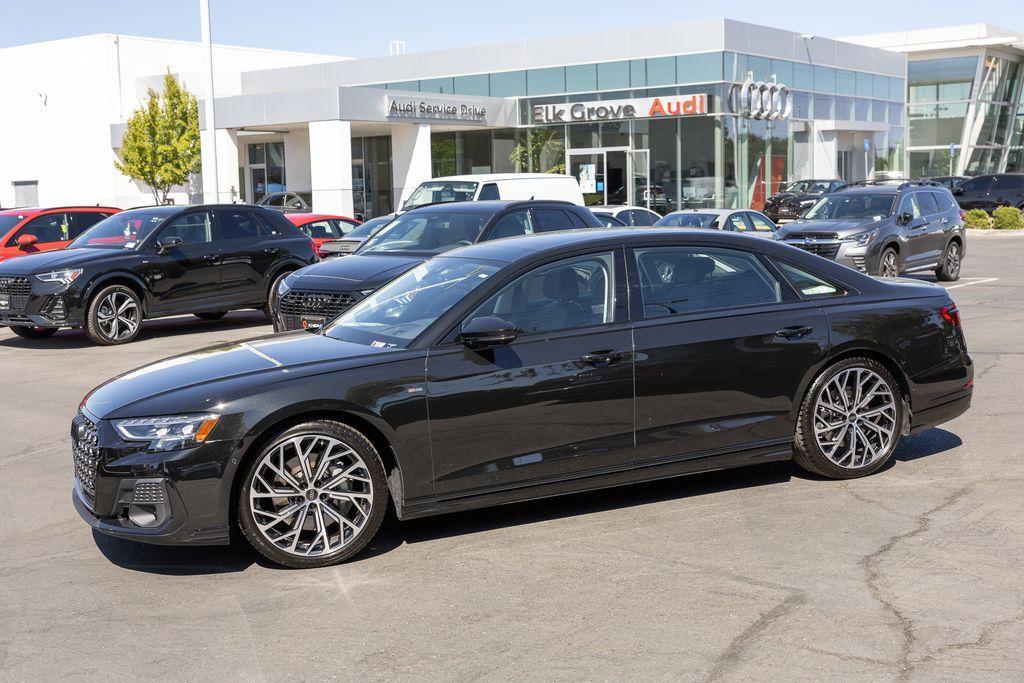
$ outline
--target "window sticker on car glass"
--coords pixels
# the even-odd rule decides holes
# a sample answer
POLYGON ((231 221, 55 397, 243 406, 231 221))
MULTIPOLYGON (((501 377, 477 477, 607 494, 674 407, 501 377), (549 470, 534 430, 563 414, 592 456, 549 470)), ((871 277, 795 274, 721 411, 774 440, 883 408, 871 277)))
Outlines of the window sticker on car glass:
POLYGON ((377 348, 395 348, 397 345, 393 343, 375 340, 370 343, 370 347, 377 348))
POLYGON ((882 220, 883 217, 879 215, 876 215, 872 217, 873 222, 874 221, 878 221, 882 220))
POLYGON ((819 285, 801 289, 802 293, 807 296, 811 296, 825 294, 830 294, 835 293, 835 288, 828 285, 819 285))
POLYGON ((136 242, 132 241, 128 241, 124 243, 124 248, 127 249, 132 249, 136 246, 136 242))

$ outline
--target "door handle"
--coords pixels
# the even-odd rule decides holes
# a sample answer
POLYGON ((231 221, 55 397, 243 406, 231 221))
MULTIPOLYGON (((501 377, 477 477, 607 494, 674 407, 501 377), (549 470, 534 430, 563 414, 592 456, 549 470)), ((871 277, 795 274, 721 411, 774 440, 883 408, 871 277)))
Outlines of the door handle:
POLYGON ((779 330, 775 332, 775 336, 786 339, 799 339, 809 334, 813 331, 813 328, 806 326, 791 326, 779 330))
POLYGON ((601 351, 597 352, 587 353, 582 356, 580 360, 585 363, 601 367, 610 365, 622 359, 624 353, 615 351, 601 351))
POLYGON ((215 264, 220 261, 220 255, 205 255, 205 261, 209 263, 215 264))

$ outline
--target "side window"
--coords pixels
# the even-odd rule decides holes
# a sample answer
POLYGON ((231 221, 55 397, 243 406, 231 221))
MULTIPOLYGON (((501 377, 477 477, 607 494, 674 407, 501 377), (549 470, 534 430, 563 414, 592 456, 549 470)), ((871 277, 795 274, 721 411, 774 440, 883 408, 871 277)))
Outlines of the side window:
POLYGON ((724 229, 735 231, 746 231, 749 229, 743 217, 743 213, 736 213, 729 216, 724 223, 724 229))
POLYGON ((30 221, 20 229, 16 233, 9 242, 7 246, 16 246, 17 238, 23 235, 35 235, 39 244, 64 241, 70 240, 67 214, 59 213, 40 216, 30 221))
POLYGON ((285 195, 286 199, 284 205, 289 208, 300 209, 305 208, 306 205, 298 195, 285 195))
POLYGON ((638 249, 635 252, 640 279, 645 318, 654 318, 681 313, 775 303, 782 301, 781 284, 752 253, 731 249, 673 246, 638 249))
POLYGON ((518 278, 495 294, 470 315, 467 320, 482 316, 497 316, 512 323, 526 335, 539 334, 611 323, 614 319, 614 254, 610 251, 564 260, 540 267, 518 278))
POLYGON ((480 191, 478 199, 481 201, 488 200, 496 200, 500 199, 500 193, 497 184, 493 183, 485 183, 480 191))
POLYGON ((775 265, 780 269, 793 287, 804 297, 814 297, 837 296, 845 293, 842 289, 802 269, 782 261, 774 261, 775 265))
POLYGON ((898 216, 901 216, 905 214, 910 214, 912 218, 916 218, 922 215, 922 211, 918 202, 916 192, 905 196, 901 202, 898 216))
POLYGON ((977 193, 987 192, 992 184, 993 176, 983 176, 969 180, 961 184, 961 186, 964 192, 977 193))
POLYGON ((179 217, 173 220, 160 232, 159 239, 175 236, 179 237, 184 245, 208 243, 212 241, 210 218, 208 212, 200 212, 179 217))
POLYGON ((335 221, 329 220, 321 220, 304 225, 300 229, 314 239, 331 239, 340 237, 342 234, 336 226, 335 221))
POLYGON ((993 190, 1000 192, 1017 191, 1024 190, 1024 175, 1003 175, 996 176, 993 185, 993 190))
POLYGON ((491 229, 486 239, 497 239, 507 237, 526 235, 534 232, 529 210, 524 209, 511 212, 501 217, 491 229))
POLYGON ((631 210, 632 218, 631 224, 635 226, 653 226, 656 220, 655 216, 649 212, 641 210, 631 210))
POLYGON ((755 231, 760 232, 773 233, 775 229, 772 223, 764 216, 760 214, 752 212, 748 212, 747 217, 752 226, 755 231))
POLYGON ((346 235, 350 232, 357 228, 360 224, 355 221, 340 219, 331 220, 340 236, 346 235))
POLYGON ((74 212, 70 214, 70 239, 75 239, 98 222, 108 217, 109 214, 97 212, 74 212))
MULTIPOLYGON (((280 236, 286 233, 273 221, 267 217, 259 213, 251 214, 258 224, 261 230, 261 234, 264 236, 280 236)), ((301 233, 302 231, 296 228, 294 230, 301 233)), ((291 235, 295 235, 294 231, 291 235)))
POLYGON ((584 228, 589 227, 585 221, 575 212, 571 210, 566 210, 565 212, 566 216, 570 223, 573 228, 584 228))
POLYGON ((574 227, 564 210, 558 209, 542 208, 538 208, 533 210, 535 220, 534 229, 535 232, 549 232, 568 229, 574 227))
POLYGON ((939 208, 934 198, 933 192, 919 192, 914 195, 917 199, 923 215, 933 215, 939 213, 939 208))
POLYGON ((250 239, 256 239, 261 236, 257 222, 249 211, 238 211, 217 211, 216 214, 222 240, 250 239))
POLYGON ((932 194, 938 205, 940 210, 944 212, 953 209, 955 206, 955 202, 950 194, 943 192, 933 192, 932 194))

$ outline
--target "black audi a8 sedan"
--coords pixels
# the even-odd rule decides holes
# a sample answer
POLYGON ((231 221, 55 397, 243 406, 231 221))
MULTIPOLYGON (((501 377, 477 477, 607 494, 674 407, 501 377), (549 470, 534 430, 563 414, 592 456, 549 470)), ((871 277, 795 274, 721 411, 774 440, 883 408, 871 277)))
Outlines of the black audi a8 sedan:
POLYGON ((224 544, 237 529, 261 554, 292 568, 323 566, 352 558, 374 537, 390 503, 406 519, 665 477, 785 459, 824 477, 849 478, 871 474, 888 463, 901 436, 950 420, 969 409, 974 375, 956 306, 944 288, 916 281, 877 279, 787 245, 722 231, 633 229, 571 231, 477 243, 425 261, 373 293, 316 332, 296 331, 196 351, 142 367, 99 386, 86 396, 72 426, 75 483, 72 498, 82 518, 100 532, 129 539, 167 544, 224 544))

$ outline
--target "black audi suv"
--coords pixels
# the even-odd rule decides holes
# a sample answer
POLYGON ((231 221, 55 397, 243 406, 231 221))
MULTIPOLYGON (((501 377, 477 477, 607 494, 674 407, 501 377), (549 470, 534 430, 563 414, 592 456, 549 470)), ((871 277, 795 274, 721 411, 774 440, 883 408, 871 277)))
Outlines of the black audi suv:
POLYGON ((282 281, 277 291, 275 330, 284 330, 316 328, 367 296, 382 285, 436 255, 461 246, 502 238, 569 229, 603 227, 602 223, 586 208, 566 202, 545 200, 495 201, 455 202, 427 205, 403 213, 373 236, 366 239, 355 253, 342 259, 330 259, 293 273, 282 281))
POLYGON ((0 326, 10 326, 15 333, 26 338, 46 338, 61 328, 83 328, 91 342, 106 345, 125 343, 137 338, 143 319, 192 313, 203 319, 217 319, 233 308, 263 308, 272 316, 275 287, 288 273, 317 261, 313 241, 278 212, 259 207, 234 205, 202 205, 181 207, 163 206, 127 210, 101 221, 62 250, 36 254, 0 263, 0 326))
POLYGON ((961 211, 948 189, 930 181, 907 181, 895 183, 886 181, 877 183, 867 182, 849 186, 821 198, 801 219, 781 226, 778 236, 785 243, 870 274, 894 277, 904 272, 934 271, 938 279, 946 281, 958 280, 966 249, 966 232, 961 211))
POLYGON ((953 192, 961 207, 966 210, 979 209, 984 210, 990 213, 1001 206, 1012 206, 1024 210, 1024 173, 1006 173, 978 176, 963 182, 953 188, 953 192))
POLYGON ((771 196, 765 200, 764 213, 774 222, 797 219, 822 196, 834 191, 845 184, 843 180, 833 179, 812 179, 793 182, 781 192, 771 196))
POLYGON ((296 331, 200 350, 149 365, 110 381, 87 394, 72 424, 75 482, 72 498, 81 518, 101 533, 153 543, 223 544, 238 530, 266 558, 293 567, 322 566, 351 558, 373 538, 390 504, 405 519, 677 475, 792 458, 809 471, 835 479, 868 475, 889 463, 900 437, 949 420, 969 409, 974 375, 956 307, 945 288, 930 283, 874 278, 779 243, 721 231, 633 228, 571 231, 478 243, 426 260, 364 299, 316 333, 296 331))

